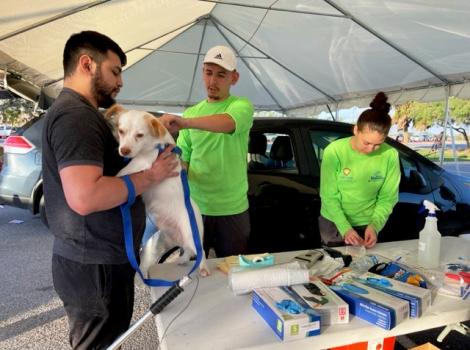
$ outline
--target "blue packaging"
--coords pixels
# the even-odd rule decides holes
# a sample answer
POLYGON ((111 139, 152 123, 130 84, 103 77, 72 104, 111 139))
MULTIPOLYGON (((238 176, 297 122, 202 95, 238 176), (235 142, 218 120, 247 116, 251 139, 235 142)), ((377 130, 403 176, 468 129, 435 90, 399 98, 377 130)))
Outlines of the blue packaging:
POLYGON ((396 280, 382 276, 370 273, 366 273, 358 278, 357 281, 361 283, 386 293, 409 302, 410 308, 410 318, 420 317, 431 305, 431 291, 420 287, 396 280))
POLYGON ((350 313, 368 322, 387 330, 394 328, 398 324, 409 318, 409 306, 408 302, 364 285, 352 281, 348 281, 338 285, 331 287, 342 299, 348 303, 350 313))
POLYGON ((294 291, 289 287, 274 287, 270 288, 261 288, 253 290, 252 299, 252 306, 261 316, 281 340, 285 341, 308 337, 320 334, 320 315, 314 310, 294 291))

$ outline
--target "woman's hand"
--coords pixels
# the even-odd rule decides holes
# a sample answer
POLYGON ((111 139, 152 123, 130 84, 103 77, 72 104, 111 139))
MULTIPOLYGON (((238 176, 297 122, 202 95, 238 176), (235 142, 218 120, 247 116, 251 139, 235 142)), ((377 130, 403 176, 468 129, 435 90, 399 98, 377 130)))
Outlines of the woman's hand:
POLYGON ((350 245, 357 246, 363 245, 365 244, 364 241, 359 235, 353 228, 352 228, 348 230, 345 235, 344 238, 345 243, 350 245))
POLYGON ((377 239, 377 234, 373 226, 372 225, 368 225, 365 231, 364 235, 365 239, 364 238, 366 248, 371 248, 376 245, 377 239))

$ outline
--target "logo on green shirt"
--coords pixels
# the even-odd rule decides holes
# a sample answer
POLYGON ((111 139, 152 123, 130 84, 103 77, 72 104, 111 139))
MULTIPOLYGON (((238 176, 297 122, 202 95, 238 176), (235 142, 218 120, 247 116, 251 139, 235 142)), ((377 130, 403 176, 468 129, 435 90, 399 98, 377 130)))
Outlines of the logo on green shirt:
POLYGON ((384 180, 384 176, 382 175, 380 171, 375 172, 372 176, 371 174, 370 181, 384 180))

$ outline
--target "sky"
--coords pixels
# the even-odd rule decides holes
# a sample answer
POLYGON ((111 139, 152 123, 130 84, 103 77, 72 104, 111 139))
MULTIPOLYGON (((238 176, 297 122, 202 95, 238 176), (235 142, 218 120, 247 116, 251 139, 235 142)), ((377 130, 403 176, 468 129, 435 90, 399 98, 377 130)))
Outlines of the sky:
MULTIPOLYGON (((339 111, 339 116, 338 121, 354 124, 360 115, 366 108, 353 107, 348 109, 343 109, 339 111)), ((437 135, 444 129, 441 126, 435 125, 424 131, 417 131, 411 126, 409 130, 410 134, 422 135, 420 134, 437 135)), ((319 119, 331 120, 331 115, 327 112, 323 112, 319 114, 319 119)), ((392 125, 389 134, 391 136, 397 135, 398 131, 396 125, 392 125)), ((469 126, 464 127, 469 135, 470 134, 470 130, 469 126)), ((394 111, 393 106, 389 114, 393 117, 394 111)), ((460 133, 454 133, 454 135, 458 135, 460 133)), ((450 136, 449 132, 446 133, 450 136)))

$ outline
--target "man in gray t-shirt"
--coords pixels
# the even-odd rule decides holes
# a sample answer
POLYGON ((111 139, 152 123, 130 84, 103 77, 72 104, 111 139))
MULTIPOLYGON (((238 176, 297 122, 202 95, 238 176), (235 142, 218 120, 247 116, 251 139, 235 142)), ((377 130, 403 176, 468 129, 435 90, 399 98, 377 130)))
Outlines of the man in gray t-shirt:
MULTIPOLYGON (((126 62, 126 56, 120 47, 108 37, 94 31, 85 31, 69 37, 64 50, 64 89, 47 113, 43 134, 43 184, 47 215, 51 232, 55 235, 52 262, 53 286, 64 304, 69 323, 69 340, 73 349, 100 349, 108 347, 115 339, 129 327, 133 309, 135 273, 127 260, 123 238, 122 222, 119 205, 127 201, 127 188, 123 180, 114 176, 125 165, 117 150, 117 143, 98 108, 111 106, 122 85, 121 71, 126 62)), ((166 149, 148 170, 130 175, 136 194, 140 196, 152 183, 157 183, 168 177, 179 175, 175 170, 177 161, 170 149, 166 149)), ((134 245, 137 249, 145 226, 145 213, 142 199, 138 197, 131 209, 134 233, 134 245)))

